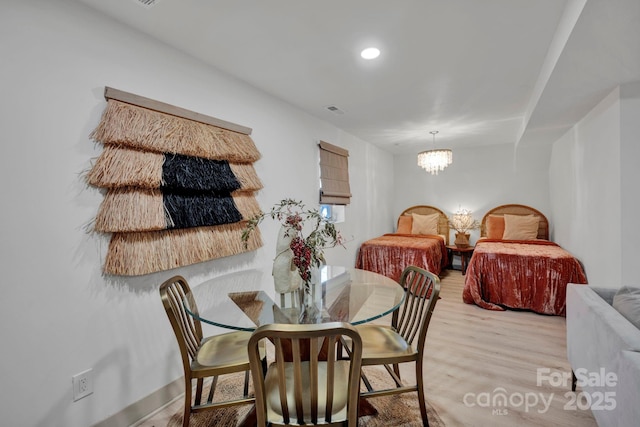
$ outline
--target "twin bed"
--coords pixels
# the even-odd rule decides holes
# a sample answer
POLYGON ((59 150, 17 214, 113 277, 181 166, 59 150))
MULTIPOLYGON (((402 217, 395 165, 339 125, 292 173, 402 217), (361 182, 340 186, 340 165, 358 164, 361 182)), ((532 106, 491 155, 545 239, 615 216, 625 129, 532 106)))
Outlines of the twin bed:
POLYGON ((467 268, 463 293, 463 301, 489 310, 522 309, 544 314, 565 316, 566 287, 568 283, 586 284, 587 280, 581 263, 567 251, 549 240, 549 227, 547 218, 540 212, 530 207, 521 205, 503 205, 490 210, 482 219, 480 240, 476 243, 475 249, 467 268))
MULTIPOLYGON (((587 284, 584 271, 579 261, 564 249, 549 240, 549 226, 547 218, 539 211, 528 206, 511 204, 499 206, 486 213, 481 222, 481 236, 467 267, 462 298, 465 303, 477 305, 482 308, 492 310, 519 309, 544 314, 565 316, 565 289, 568 283, 587 284)), ((429 206, 415 206, 404 211, 399 218, 397 232, 372 239, 363 243, 357 256, 356 267, 380 273, 397 281, 403 269, 409 265, 415 265, 439 275, 448 263, 447 249, 449 230, 447 217, 440 209, 429 206), (421 228, 428 216, 433 221, 437 212, 438 216, 437 231, 421 228)))
POLYGON ((356 261, 356 268, 372 271, 398 281, 405 267, 411 265, 419 267, 438 275, 448 263, 448 259, 446 246, 449 238, 449 226, 446 214, 439 209, 431 206, 419 205, 407 209, 400 214, 398 221, 398 225, 396 233, 385 234, 362 243, 356 261))

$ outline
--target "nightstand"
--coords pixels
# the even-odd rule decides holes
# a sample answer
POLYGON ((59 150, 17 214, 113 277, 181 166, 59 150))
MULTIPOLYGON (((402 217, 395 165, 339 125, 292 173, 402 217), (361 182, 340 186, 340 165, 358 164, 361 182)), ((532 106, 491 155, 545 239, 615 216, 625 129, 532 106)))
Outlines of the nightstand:
POLYGON ((465 275, 468 262, 472 255, 474 250, 474 246, 469 246, 464 248, 453 245, 447 245, 448 254, 449 260, 449 268, 453 269, 453 256, 459 256, 461 260, 461 265, 462 275, 465 275))

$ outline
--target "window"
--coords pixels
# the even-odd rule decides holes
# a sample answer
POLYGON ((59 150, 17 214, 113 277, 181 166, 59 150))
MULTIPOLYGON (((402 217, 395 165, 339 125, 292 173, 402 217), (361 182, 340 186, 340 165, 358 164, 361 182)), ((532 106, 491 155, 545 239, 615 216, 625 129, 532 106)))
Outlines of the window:
POLYGON ((319 145, 320 149, 320 204, 325 205, 344 205, 349 204, 351 195, 349 183, 348 162, 349 151, 323 141, 320 141, 319 145))
POLYGON ((320 204, 320 212, 322 216, 330 222, 335 223, 340 223, 345 221, 345 205, 338 205, 320 204))

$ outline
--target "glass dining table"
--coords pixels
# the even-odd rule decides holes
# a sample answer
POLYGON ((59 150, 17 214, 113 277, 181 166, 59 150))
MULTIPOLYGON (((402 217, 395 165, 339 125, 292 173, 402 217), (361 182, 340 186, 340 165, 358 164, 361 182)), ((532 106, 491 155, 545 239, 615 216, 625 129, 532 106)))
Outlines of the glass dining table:
MULTIPOLYGON (((193 287, 182 299, 188 313, 204 323, 228 329, 244 331, 252 331, 263 324, 284 323, 324 323, 337 321, 350 323, 356 325, 372 321, 389 314, 401 305, 405 296, 404 288, 395 281, 380 274, 364 270, 335 266, 323 266, 319 272, 320 280, 313 290, 317 316, 302 317, 297 292, 286 294, 278 294, 275 289, 271 268, 243 270, 211 279, 193 287)), ((240 426, 255 426, 257 421, 254 406, 238 424, 240 426)), ((360 417, 372 413, 369 406, 360 407, 360 417)))
POLYGON ((376 273, 364 270, 335 266, 323 266, 320 271, 320 283, 313 288, 317 315, 309 317, 302 316, 296 292, 288 294, 280 294, 275 291, 271 268, 245 270, 213 278, 193 287, 190 293, 185 295, 183 302, 189 314, 208 324, 234 330, 253 331, 260 325, 276 323, 322 323, 338 321, 356 325, 372 321, 393 312, 404 301, 404 289, 396 281, 376 273))

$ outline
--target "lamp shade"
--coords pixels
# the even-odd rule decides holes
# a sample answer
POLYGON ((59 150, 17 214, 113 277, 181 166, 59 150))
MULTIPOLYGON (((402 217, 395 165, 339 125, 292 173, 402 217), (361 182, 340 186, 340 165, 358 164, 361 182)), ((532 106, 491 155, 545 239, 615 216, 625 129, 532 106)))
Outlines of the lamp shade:
POLYGON ((455 230, 460 233, 465 233, 470 230, 478 228, 480 224, 477 220, 474 219, 470 211, 462 209, 454 213, 449 220, 450 226, 455 230))

